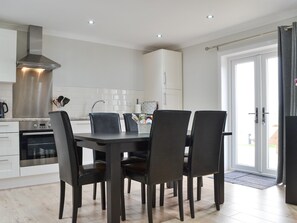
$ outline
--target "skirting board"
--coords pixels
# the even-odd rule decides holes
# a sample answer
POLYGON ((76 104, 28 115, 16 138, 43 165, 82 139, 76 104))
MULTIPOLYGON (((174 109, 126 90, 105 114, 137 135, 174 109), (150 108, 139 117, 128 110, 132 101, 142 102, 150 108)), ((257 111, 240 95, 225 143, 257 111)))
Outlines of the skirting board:
POLYGON ((58 172, 54 172, 56 173, 44 174, 35 175, 19 177, 11 178, 4 179, 0 180, 0 190, 5 189, 15 188, 20 187, 30 186, 43 184, 59 182, 59 174, 58 172))

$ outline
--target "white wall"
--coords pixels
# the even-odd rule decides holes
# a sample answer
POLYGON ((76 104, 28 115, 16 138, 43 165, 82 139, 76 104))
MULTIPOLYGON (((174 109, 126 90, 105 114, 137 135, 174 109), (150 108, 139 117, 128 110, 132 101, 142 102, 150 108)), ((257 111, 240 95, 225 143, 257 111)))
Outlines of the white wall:
MULTIPOLYGON (((115 89, 124 89, 143 90, 143 74, 142 51, 111 46, 95 43, 64 38, 52 36, 43 35, 43 55, 61 64, 61 67, 53 71, 54 86, 70 86, 112 88, 115 89)), ((18 59, 26 54, 26 33, 18 31, 18 59)))
POLYGON ((205 48, 211 46, 239 39, 274 30, 276 31, 278 26, 283 25, 290 25, 293 21, 297 21, 297 17, 290 19, 255 29, 222 38, 209 42, 203 43, 188 47, 182 49, 183 55, 183 67, 184 105, 184 109, 188 109, 193 111, 203 109, 220 109, 221 100, 220 83, 220 64, 219 55, 227 54, 230 52, 234 52, 238 50, 245 50, 250 47, 255 46, 266 45, 270 43, 275 43, 277 40, 277 32, 264 36, 242 41, 219 48, 219 50, 213 49, 206 51, 205 48))

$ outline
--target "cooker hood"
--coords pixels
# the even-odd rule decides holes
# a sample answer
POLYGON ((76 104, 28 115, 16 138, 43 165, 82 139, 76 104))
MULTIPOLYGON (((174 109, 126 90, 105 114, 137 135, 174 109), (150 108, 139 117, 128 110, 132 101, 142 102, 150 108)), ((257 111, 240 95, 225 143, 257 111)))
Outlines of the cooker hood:
POLYGON ((48 70, 52 70, 60 67, 62 66, 58 63, 42 55, 42 28, 43 27, 30 25, 28 28, 28 55, 21 59, 17 61, 17 68, 22 68, 26 67, 27 68, 38 68, 48 70))

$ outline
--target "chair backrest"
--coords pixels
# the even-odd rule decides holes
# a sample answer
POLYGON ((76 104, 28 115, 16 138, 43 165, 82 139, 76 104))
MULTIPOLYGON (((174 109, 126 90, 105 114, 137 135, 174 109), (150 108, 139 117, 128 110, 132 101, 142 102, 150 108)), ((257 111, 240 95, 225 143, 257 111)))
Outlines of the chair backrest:
POLYGON ((188 166, 193 177, 194 176, 199 176, 216 173, 220 170, 219 169, 220 156, 222 145, 222 134, 225 128, 225 124, 227 115, 225 111, 195 111, 194 118, 192 128, 191 136, 192 140, 192 144, 189 150, 188 166))
POLYGON ((138 128, 137 124, 132 118, 132 113, 124 113, 123 115, 125 123, 125 126, 126 132, 138 132, 138 128))
MULTIPOLYGON (((120 133, 121 131, 120 117, 118 113, 96 112, 98 113, 89 113, 90 120, 91 126, 91 132, 94 133, 120 133)), ((99 160, 101 160, 105 161, 106 159, 106 154, 103 152, 99 152, 94 150, 93 153, 93 157, 94 161, 99 160)))
POLYGON ((118 113, 96 112, 98 113, 89 113, 90 120, 91 124, 91 129, 92 133, 120 133, 121 131, 120 117, 118 113))
POLYGON ((77 185, 79 165, 76 146, 76 143, 74 139, 72 129, 68 115, 65 111, 56 111, 54 112, 50 112, 49 114, 52 128, 54 133, 54 137, 57 151, 59 170, 60 179, 66 182, 71 185, 77 185))
POLYGON ((148 169, 148 183, 155 184, 182 179, 183 170, 184 154, 187 133, 187 129, 191 111, 161 110, 156 110, 153 115, 153 120, 150 135, 150 139, 148 155, 148 163, 147 161, 148 169))

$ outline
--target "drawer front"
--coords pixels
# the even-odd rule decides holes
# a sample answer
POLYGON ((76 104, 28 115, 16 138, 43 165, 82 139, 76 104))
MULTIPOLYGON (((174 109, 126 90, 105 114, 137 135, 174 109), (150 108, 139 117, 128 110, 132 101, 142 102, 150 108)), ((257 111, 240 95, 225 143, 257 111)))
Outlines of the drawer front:
POLYGON ((19 133, 0 133, 0 156, 5 155, 19 155, 19 133))
POLYGON ((0 156, 0 179, 14 177, 18 177, 19 175, 19 156, 15 155, 17 156, 0 156))
POLYGON ((17 122, 0 122, 0 133, 15 132, 19 132, 19 123, 17 122))
POLYGON ((73 133, 90 133, 91 131, 90 121, 71 121, 71 122, 73 133))

